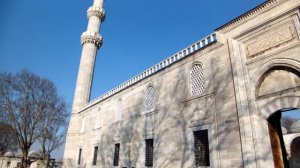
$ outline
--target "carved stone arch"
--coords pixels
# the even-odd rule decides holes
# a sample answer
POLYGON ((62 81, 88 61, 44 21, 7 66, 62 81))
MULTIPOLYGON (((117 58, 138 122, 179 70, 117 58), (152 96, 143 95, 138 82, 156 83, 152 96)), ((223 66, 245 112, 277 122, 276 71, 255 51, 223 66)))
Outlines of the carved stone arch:
POLYGON ((264 79, 265 75, 268 71, 274 67, 287 67, 298 71, 299 73, 300 71, 300 62, 295 60, 289 59, 273 59, 267 62, 261 67, 256 71, 251 79, 251 84, 250 95, 252 100, 256 100, 256 91, 259 86, 264 79))
POLYGON ((203 63, 199 61, 195 61, 194 63, 193 61, 192 67, 196 65, 200 65, 203 66, 203 63))
POLYGON ((154 84, 151 82, 147 84, 147 88, 150 87, 154 87, 154 84))
POLYGON ((291 91, 293 90, 295 91, 299 89, 298 84, 292 85, 288 85, 294 87, 286 87, 291 89, 286 89, 280 85, 278 81, 282 81, 282 77, 284 78, 286 73, 293 78, 290 79, 294 80, 300 75, 292 76, 300 72, 300 62, 296 60, 290 59, 283 58, 279 59, 274 59, 267 61, 260 67, 257 70, 250 78, 250 88, 248 94, 251 101, 251 106, 255 109, 257 109, 258 115, 265 121, 262 121, 262 130, 261 135, 265 135, 269 134, 269 138, 261 137, 266 144, 270 144, 269 149, 267 146, 268 153, 271 154, 267 157, 273 158, 274 165, 288 165, 287 160, 284 144, 282 147, 283 142, 281 130, 278 126, 281 115, 280 111, 284 109, 293 109, 300 108, 300 96, 298 93, 291 91), (257 90, 259 89, 263 82, 267 82, 263 84, 268 88, 270 92, 264 92, 265 94, 257 94, 257 90), (280 80, 276 80, 278 76, 280 76, 280 80), (275 87, 273 83, 281 87, 275 87))
POLYGON ((291 135, 292 136, 287 139, 285 139, 285 143, 287 144, 287 147, 288 145, 291 149, 293 141, 297 138, 300 138, 300 133, 295 133, 291 135))
POLYGON ((300 97, 296 96, 289 96, 285 97, 281 97, 274 100, 266 104, 259 112, 260 116, 266 120, 274 113, 275 113, 280 110, 285 109, 291 108, 293 109, 300 108, 300 97))

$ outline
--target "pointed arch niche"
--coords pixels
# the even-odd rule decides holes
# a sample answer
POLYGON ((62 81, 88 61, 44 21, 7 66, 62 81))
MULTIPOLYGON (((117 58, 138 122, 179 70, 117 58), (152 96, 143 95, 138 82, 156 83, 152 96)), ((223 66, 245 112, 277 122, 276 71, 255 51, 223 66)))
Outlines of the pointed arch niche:
POLYGON ((258 84, 257 87, 255 95, 256 95, 256 99, 266 98, 272 96, 280 94, 287 92, 293 92, 297 90, 300 90, 300 72, 295 69, 291 67, 286 66, 282 66, 278 65, 280 66, 274 66, 267 70, 260 79, 258 84))
POLYGON ((271 114, 281 109, 288 108, 300 108, 300 62, 295 60, 287 59, 273 59, 263 64, 257 71, 256 71, 251 79, 251 86, 250 95, 252 102, 253 100, 252 108, 256 108, 258 113, 262 118, 266 120, 271 114))

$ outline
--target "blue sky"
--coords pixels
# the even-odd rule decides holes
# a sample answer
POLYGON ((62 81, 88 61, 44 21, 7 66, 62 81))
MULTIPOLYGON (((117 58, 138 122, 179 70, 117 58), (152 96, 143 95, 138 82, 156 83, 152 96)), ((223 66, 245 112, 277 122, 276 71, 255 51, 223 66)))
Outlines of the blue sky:
MULTIPOLYGON (((97 97, 165 58, 208 35, 215 29, 256 6, 264 2, 264 0, 250 0, 246 1, 236 0, 212 0, 208 1, 200 0, 125 0, 117 1, 105 0, 106 19, 102 26, 100 34, 104 37, 104 43, 98 53, 95 69, 92 93, 92 99, 97 97)), ((59 94, 65 97, 71 107, 81 52, 80 36, 86 29, 87 24, 86 9, 93 4, 91 0, 1 0, 0 5, 0 72, 18 72, 25 68, 39 75, 50 79, 56 84, 59 94)))

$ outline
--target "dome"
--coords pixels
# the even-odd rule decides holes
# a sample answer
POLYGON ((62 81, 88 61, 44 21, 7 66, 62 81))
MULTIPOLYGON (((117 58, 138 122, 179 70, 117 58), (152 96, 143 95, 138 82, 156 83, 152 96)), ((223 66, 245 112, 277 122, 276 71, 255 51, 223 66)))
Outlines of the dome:
POLYGON ((290 127, 290 131, 293 133, 297 133, 300 132, 300 120, 295 121, 290 127))
POLYGON ((28 157, 35 158, 40 158, 41 156, 41 152, 37 150, 33 150, 29 152, 28 157))
POLYGON ((31 151, 30 151, 28 155, 28 157, 32 157, 33 158, 37 157, 37 151, 33 151, 35 150, 31 151))
POLYGON ((282 134, 287 134, 288 130, 283 126, 281 126, 282 134))
POLYGON ((16 153, 16 157, 22 157, 24 155, 22 153, 18 153, 17 155, 16 153))
POLYGON ((11 151, 9 151, 5 153, 4 156, 7 157, 14 157, 15 156, 13 152, 11 151))

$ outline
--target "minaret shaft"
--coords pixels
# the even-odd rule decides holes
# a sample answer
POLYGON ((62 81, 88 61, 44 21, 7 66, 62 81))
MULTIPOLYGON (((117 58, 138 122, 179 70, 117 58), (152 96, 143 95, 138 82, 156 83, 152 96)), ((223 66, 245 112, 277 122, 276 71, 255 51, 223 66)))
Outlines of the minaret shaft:
POLYGON ((97 51, 100 47, 102 43, 102 38, 99 33, 101 25, 104 19, 105 15, 103 8, 103 0, 94 0, 94 4, 87 10, 88 22, 87 31, 81 35, 81 43, 83 47, 82 50, 80 63, 75 91, 72 112, 77 112, 89 102, 93 78, 94 69, 96 58, 97 51))

